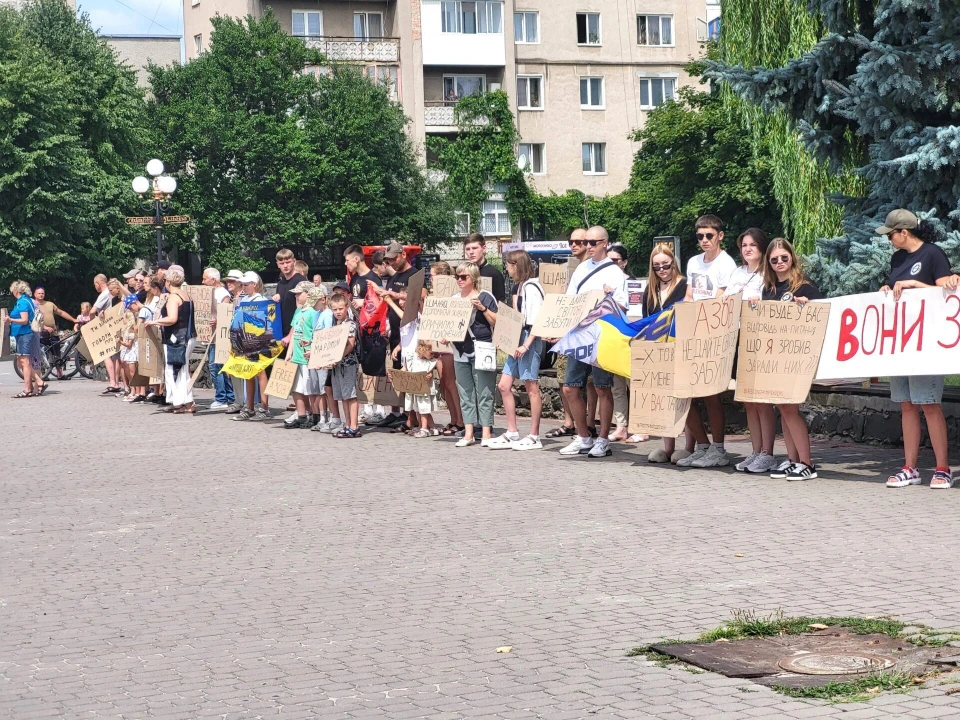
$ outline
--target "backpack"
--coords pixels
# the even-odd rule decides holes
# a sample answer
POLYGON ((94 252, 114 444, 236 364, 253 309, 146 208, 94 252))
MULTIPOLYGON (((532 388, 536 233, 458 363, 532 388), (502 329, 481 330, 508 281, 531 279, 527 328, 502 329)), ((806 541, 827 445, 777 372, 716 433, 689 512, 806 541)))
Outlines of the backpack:
POLYGON ((35 333, 41 333, 43 329, 43 317, 40 311, 39 304, 35 301, 31 301, 33 312, 33 316, 30 322, 31 331, 35 333))

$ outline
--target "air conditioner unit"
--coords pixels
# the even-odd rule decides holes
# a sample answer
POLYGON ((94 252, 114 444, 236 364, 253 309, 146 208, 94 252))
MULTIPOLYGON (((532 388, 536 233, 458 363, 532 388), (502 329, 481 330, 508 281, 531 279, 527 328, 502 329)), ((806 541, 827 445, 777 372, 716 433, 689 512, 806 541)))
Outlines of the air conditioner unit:
POLYGON ((489 82, 489 91, 492 92, 501 90, 501 83, 496 82, 498 83, 491 82, 490 84, 489 82))

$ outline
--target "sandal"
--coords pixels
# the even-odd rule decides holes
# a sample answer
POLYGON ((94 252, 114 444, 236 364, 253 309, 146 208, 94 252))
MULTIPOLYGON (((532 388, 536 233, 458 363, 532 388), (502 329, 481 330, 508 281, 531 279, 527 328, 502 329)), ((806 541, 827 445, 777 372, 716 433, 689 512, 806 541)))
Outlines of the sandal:
POLYGON ((635 444, 643 442, 649 440, 649 436, 641 434, 631 434, 625 441, 626 443, 635 444))
POLYGON ((430 430, 425 428, 420 428, 415 431, 411 432, 410 436, 416 438, 420 438, 431 437, 432 435, 430 430))
POLYGON ((405 423, 400 425, 393 428, 388 431, 392 434, 407 434, 411 433, 415 429, 405 423))
POLYGON ((359 438, 362 436, 360 432, 351 428, 344 428, 333 434, 334 438, 344 439, 345 438, 359 438))
POLYGON ((13 396, 12 396, 14 399, 18 399, 32 397, 35 395, 32 392, 22 391, 21 392, 13 396))
POLYGON ((109 386, 101 392, 101 395, 108 395, 120 392, 120 387, 109 386))
POLYGON ((572 427, 562 426, 549 432, 543 437, 551 439, 572 436, 576 434, 576 429, 572 427))
POLYGON ((49 384, 48 382, 44 382, 40 387, 39 391, 36 392, 36 396, 42 396, 48 388, 49 384))
POLYGON ((461 433, 465 430, 465 426, 458 426, 451 423, 446 426, 440 434, 444 436, 452 437, 457 435, 457 433, 461 433))

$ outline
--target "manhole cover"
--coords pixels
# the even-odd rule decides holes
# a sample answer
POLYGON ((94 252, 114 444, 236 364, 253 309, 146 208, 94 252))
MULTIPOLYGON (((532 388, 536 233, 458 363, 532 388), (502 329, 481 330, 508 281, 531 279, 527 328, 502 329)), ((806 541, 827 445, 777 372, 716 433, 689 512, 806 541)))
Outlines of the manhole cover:
POLYGON ((858 674, 884 670, 894 665, 896 661, 886 657, 857 652, 828 652, 824 653, 808 653, 781 659, 778 663, 779 667, 786 671, 808 675, 835 675, 858 674))

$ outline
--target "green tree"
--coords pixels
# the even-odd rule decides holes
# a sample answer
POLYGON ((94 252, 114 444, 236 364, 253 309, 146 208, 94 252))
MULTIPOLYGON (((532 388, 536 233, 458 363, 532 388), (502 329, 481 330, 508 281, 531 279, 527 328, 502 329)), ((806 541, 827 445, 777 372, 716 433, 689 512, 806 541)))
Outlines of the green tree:
POLYGON ((78 19, 71 8, 60 0, 38 0, 19 11, 6 7, 0 8, 0 288, 16 278, 43 284, 59 302, 73 302, 93 292, 90 281, 95 273, 120 270, 149 247, 149 238, 125 225, 124 216, 137 210, 129 182, 143 161, 149 137, 142 92, 137 88, 134 71, 118 62, 112 50, 96 37, 85 14, 78 19))
POLYGON ((176 206, 192 216, 192 227, 172 231, 171 238, 181 247, 199 252, 206 262, 224 266, 251 263, 260 247, 290 244, 322 244, 337 240, 364 243, 447 236, 452 228, 452 213, 437 210, 445 205, 442 196, 426 182, 404 128, 406 120, 399 105, 351 66, 333 66, 329 74, 318 76, 304 70, 325 64, 323 58, 283 31, 270 12, 261 18, 215 18, 209 49, 189 65, 150 69, 154 97, 148 107, 166 157, 181 183, 175 198, 176 206))

